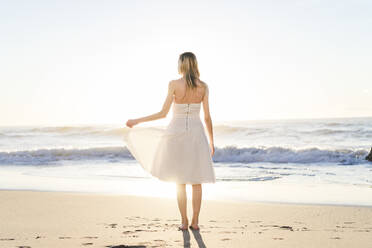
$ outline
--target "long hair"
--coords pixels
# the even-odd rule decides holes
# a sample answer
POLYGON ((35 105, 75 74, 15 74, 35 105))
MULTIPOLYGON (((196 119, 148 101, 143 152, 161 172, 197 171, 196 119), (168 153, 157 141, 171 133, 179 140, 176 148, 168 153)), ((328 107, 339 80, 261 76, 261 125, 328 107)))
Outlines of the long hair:
MULTIPOLYGON (((186 91, 189 89, 193 90, 197 88, 196 79, 199 79, 200 75, 198 68, 198 65, 196 57, 192 52, 184 52, 186 53, 182 53, 179 57, 179 69, 178 67, 179 72, 185 76, 187 86, 186 91)), ((185 94, 184 98, 187 95, 185 94)))

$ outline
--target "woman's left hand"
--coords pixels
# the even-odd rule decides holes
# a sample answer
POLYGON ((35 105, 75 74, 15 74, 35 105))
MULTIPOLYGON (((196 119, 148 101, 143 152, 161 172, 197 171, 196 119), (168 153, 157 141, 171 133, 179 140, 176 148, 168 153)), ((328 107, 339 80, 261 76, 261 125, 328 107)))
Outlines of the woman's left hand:
POLYGON ((139 122, 135 119, 129 119, 126 124, 128 127, 132 128, 133 126, 138 124, 139 122))
POLYGON ((214 144, 210 144, 211 154, 212 158, 214 154, 215 153, 215 149, 214 144))

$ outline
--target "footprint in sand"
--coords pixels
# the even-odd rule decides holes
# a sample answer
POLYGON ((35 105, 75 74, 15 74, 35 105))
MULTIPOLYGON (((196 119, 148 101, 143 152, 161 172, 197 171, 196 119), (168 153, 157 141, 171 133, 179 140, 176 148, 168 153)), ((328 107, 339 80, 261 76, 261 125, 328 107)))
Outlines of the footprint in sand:
POLYGON ((82 243, 82 245, 93 245, 93 243, 82 243))
POLYGON ((329 239, 337 239, 337 240, 342 238, 338 237, 332 237, 329 239))
POLYGON ((275 227, 279 227, 280 229, 284 229, 288 230, 293 231, 293 228, 290 226, 282 225, 284 226, 274 225, 259 225, 262 227, 269 227, 267 226, 275 227))
POLYGON ((19 246, 16 248, 31 248, 31 246, 19 246))
POLYGON ((166 241, 164 240, 159 239, 155 239, 152 241, 156 242, 155 246, 150 246, 153 247, 159 247, 160 244, 160 247, 165 247, 163 245, 167 244, 166 243, 166 241))
POLYGON ((228 234, 233 233, 238 233, 234 231, 222 231, 218 233, 224 233, 228 234))
MULTIPOLYGON (((139 229, 135 229, 134 232, 156 232, 156 230, 149 230, 139 229)), ((127 230, 126 232, 128 232, 127 230)), ((123 233, 125 233, 124 231, 123 233)))
POLYGON ((99 237, 95 236, 85 236, 81 238, 92 239, 96 239, 99 237))
POLYGON ((16 240, 14 238, 0 238, 0 241, 7 241, 16 240))
POLYGON ((292 231, 293 231, 293 228, 290 226, 280 226, 281 229, 286 229, 292 231))
POLYGON ((255 221, 250 221, 250 223, 261 223, 263 221, 257 221, 259 220, 255 221))
MULTIPOLYGON (((217 226, 211 226, 208 228, 221 228, 223 227, 217 226)), ((201 226, 201 225, 200 224, 200 226, 201 226)))
POLYGON ((337 228, 356 228, 354 227, 346 226, 342 226, 336 225, 337 228))
POLYGON ((370 232, 370 230, 352 230, 355 232, 370 232))
POLYGON ((59 237, 59 239, 71 239, 71 237, 59 237))
POLYGON ((283 238, 277 237, 272 238, 275 240, 283 240, 283 238))
POLYGON ((221 241, 227 241, 232 239, 229 238, 225 238, 221 239, 221 241))
POLYGON ((150 219, 138 216, 132 216, 130 217, 124 217, 127 219, 132 220, 136 220, 140 219, 144 220, 148 220, 150 219))

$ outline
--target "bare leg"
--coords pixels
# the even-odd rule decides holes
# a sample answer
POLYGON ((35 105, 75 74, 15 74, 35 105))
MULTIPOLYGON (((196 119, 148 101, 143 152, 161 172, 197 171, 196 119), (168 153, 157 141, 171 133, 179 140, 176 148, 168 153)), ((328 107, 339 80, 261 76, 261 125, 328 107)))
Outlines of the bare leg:
POLYGON ((182 228, 187 229, 188 227, 187 208, 187 200, 186 189, 186 185, 184 184, 177 184, 177 197, 178 205, 182 220, 182 223, 184 227, 181 226, 182 228))
POLYGON ((199 227, 198 225, 199 219, 199 215, 201 206, 202 194, 202 188, 201 184, 193 184, 192 187, 192 200, 193 212, 193 216, 191 226, 196 229, 200 228, 199 227))

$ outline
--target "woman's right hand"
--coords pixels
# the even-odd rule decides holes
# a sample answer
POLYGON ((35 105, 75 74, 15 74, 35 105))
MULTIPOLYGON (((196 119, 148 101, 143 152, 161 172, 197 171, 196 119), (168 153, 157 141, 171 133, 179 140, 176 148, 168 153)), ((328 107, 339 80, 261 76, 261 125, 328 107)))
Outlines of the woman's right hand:
POLYGON ((139 123, 138 122, 136 119, 129 119, 126 124, 127 126, 131 128, 135 125, 139 123))

